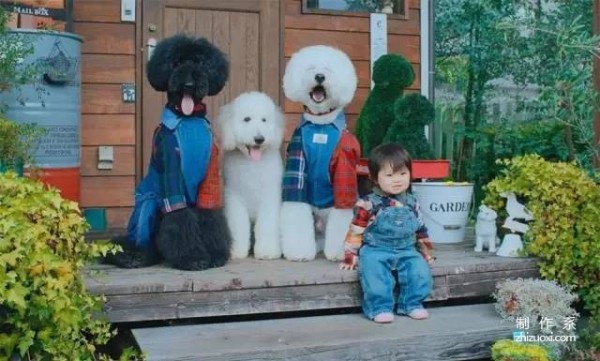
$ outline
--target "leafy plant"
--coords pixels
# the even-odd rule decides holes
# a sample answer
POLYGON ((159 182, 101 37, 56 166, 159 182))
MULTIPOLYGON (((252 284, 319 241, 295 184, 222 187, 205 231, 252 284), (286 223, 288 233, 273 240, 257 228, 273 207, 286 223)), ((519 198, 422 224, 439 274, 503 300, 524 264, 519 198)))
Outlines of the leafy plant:
POLYGON ((525 249, 530 254, 538 257, 541 275, 546 279, 555 280, 562 285, 574 286, 585 306, 594 319, 600 317, 600 241, 600 186, 593 181, 584 170, 571 163, 546 161, 537 155, 527 155, 499 162, 506 167, 500 176, 489 183, 485 188, 486 196, 484 203, 498 211, 504 208, 504 199, 500 197, 500 192, 513 191, 533 214, 534 219, 529 225, 529 230, 524 236, 525 249))
MULTIPOLYGON (((561 158, 546 158, 574 161, 592 173, 592 159, 600 157, 600 145, 593 143, 592 112, 598 105, 598 94, 594 88, 592 77, 593 60, 599 56, 600 36, 592 34, 592 0, 544 1, 450 0, 438 0, 435 6, 435 17, 436 86, 450 89, 463 100, 458 102, 462 109, 454 134, 452 153, 444 156, 453 160, 453 178, 457 180, 469 180, 481 185, 486 183, 486 174, 494 174, 493 155, 486 146, 492 143, 486 133, 493 127, 497 128, 496 134, 501 134, 505 129, 504 119, 497 120, 487 111, 495 80, 512 81, 518 89, 536 85, 540 90, 529 103, 526 116, 532 124, 553 124, 549 139, 564 139, 560 144, 561 158)), ((511 98, 503 89, 501 96, 511 98)), ((534 149, 527 152, 536 151, 536 144, 528 144, 534 149)), ((525 153, 514 152, 513 156, 525 153)))
POLYGON ((545 348, 539 345, 518 342, 511 340, 499 340, 492 345, 492 361, 552 361, 553 359, 550 352, 545 348))
POLYGON ((96 345, 105 344, 114 334, 107 322, 94 316, 100 311, 103 297, 89 295, 85 288, 82 275, 84 264, 94 258, 117 250, 105 244, 85 241, 84 234, 88 227, 80 212, 76 203, 62 199, 55 189, 46 190, 42 184, 26 178, 17 178, 14 173, 0 174, 0 359, 8 359, 14 356, 26 361, 65 360, 86 360, 107 359, 107 357, 96 355, 96 345))
MULTIPOLYGON (((31 83, 40 73, 39 65, 34 62, 27 63, 23 61, 29 56, 32 55, 34 50, 32 42, 21 34, 15 33, 7 33, 6 25, 10 14, 2 7, 0 7, 0 49, 3 49, 0 53, 0 94, 5 91, 18 87, 22 85, 31 83)), ((2 108, 0 103, 0 113, 2 108)))
POLYGON ((30 165, 34 164, 34 152, 41 137, 46 133, 45 129, 35 124, 20 124, 7 120, 0 113, 0 172, 3 168, 10 169, 20 168, 24 165, 30 165))
POLYGON ((571 287, 560 286, 554 281, 534 279, 520 279, 508 280, 500 282, 496 285, 496 290, 493 296, 496 299, 495 308, 502 318, 515 322, 518 318, 526 319, 530 326, 537 328, 543 333, 553 332, 552 328, 540 327, 540 321, 544 318, 551 318, 559 322, 572 322, 573 328, 564 330, 564 334, 572 333, 575 329, 574 325, 577 320, 578 314, 572 306, 577 299, 577 295, 571 292, 571 287))

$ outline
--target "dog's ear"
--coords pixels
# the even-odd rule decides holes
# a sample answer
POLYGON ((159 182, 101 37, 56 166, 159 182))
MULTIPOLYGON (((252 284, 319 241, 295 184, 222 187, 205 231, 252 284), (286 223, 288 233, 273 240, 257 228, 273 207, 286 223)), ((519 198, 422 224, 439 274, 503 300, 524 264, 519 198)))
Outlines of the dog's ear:
POLYGON ((235 149, 235 139, 233 133, 232 127, 233 117, 233 106, 230 104, 224 104, 220 109, 216 121, 219 130, 221 141, 221 149, 224 151, 229 151, 235 149))
POLYGON ((204 38, 199 38, 195 41, 197 46, 203 49, 202 53, 203 61, 207 71, 208 81, 208 96, 216 95, 222 90, 225 85, 229 75, 229 63, 224 53, 219 49, 204 38))
POLYGON ((285 128, 285 118, 284 114, 279 106, 275 105, 274 104, 275 110, 275 115, 276 119, 274 119, 275 121, 275 139, 277 140, 276 147, 276 148, 280 148, 283 141, 284 134, 285 128))

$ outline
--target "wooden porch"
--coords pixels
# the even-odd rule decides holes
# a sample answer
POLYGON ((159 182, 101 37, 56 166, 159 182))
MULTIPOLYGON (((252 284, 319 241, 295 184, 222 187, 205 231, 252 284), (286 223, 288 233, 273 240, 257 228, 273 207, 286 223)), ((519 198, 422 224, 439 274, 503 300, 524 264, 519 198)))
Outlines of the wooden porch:
MULTIPOLYGON (((282 260, 261 261, 249 258, 244 260, 232 260, 225 267, 197 272, 181 271, 162 266, 128 270, 102 265, 97 265, 87 278, 87 286, 90 291, 107 297, 105 312, 111 322, 127 322, 184 319, 206 317, 348 308, 360 306, 360 295, 356 272, 339 270, 336 264, 321 258, 311 262, 293 262, 282 260)), ((537 275, 536 259, 527 258, 503 258, 485 252, 476 254, 471 247, 471 242, 451 245, 436 245, 435 254, 438 258, 433 268, 434 280, 434 291, 429 300, 438 301, 470 297, 488 296, 493 292, 496 282, 507 278, 528 277, 537 275)))
POLYGON ((538 276, 537 261, 531 258, 503 258, 487 253, 475 253, 470 242, 451 245, 436 245, 437 261, 433 269, 435 287, 427 305, 432 315, 427 321, 414 321, 402 316, 391 325, 381 326, 368 321, 359 313, 360 293, 356 272, 342 271, 333 263, 321 258, 311 262, 300 263, 283 260, 267 261, 250 259, 230 261, 225 267, 198 272, 179 271, 163 266, 129 270, 100 265, 93 267, 87 274, 87 287, 91 292, 106 295, 105 314, 111 322, 131 324, 136 342, 151 360, 428 360, 474 360, 489 356, 491 342, 511 336, 514 326, 500 321, 491 304, 474 304, 472 300, 485 298, 493 292, 497 281, 512 278, 538 276), (142 321, 170 321, 150 326, 142 321))

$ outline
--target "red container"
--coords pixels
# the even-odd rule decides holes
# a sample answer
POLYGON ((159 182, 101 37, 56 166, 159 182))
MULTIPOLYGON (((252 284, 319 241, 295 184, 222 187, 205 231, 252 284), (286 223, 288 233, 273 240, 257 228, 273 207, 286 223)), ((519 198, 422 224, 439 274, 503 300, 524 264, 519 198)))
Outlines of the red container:
MULTIPOLYGON (((450 160, 412 160, 412 171, 411 175, 412 179, 441 179, 449 177, 450 173, 450 160)), ((360 176, 369 176, 368 165, 368 158, 361 158, 356 168, 357 174, 360 176)))
POLYGON ((34 178, 39 180, 43 183, 47 185, 58 189, 62 197, 79 203, 80 197, 80 167, 76 168, 54 168, 36 169, 35 174, 31 175, 34 178))

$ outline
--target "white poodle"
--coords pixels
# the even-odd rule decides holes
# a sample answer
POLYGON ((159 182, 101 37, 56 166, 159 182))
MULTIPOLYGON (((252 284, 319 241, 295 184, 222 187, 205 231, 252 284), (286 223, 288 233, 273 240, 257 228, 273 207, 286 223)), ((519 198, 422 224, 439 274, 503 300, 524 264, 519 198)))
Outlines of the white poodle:
POLYGON ((294 54, 287 65, 283 79, 283 86, 286 97, 304 105, 304 113, 297 126, 288 145, 283 185, 283 200, 281 218, 282 251, 286 259, 300 261, 313 260, 317 252, 316 233, 324 233, 324 253, 327 259, 334 261, 341 260, 343 255, 343 243, 353 215, 352 208, 358 197, 355 168, 360 155, 360 149, 357 139, 347 131, 343 107, 352 101, 357 85, 357 78, 353 64, 345 53, 332 47, 318 45, 304 48, 294 54))
POLYGON ((216 123, 220 126, 221 146, 224 152, 223 162, 224 194, 224 209, 233 240, 231 251, 232 258, 247 258, 251 245, 251 228, 254 223, 254 257, 260 259, 275 259, 281 257, 281 250, 279 229, 281 202, 281 187, 283 168, 280 150, 284 128, 284 117, 278 106, 265 94, 258 92, 251 92, 242 94, 230 103, 222 107, 216 123))

